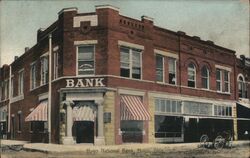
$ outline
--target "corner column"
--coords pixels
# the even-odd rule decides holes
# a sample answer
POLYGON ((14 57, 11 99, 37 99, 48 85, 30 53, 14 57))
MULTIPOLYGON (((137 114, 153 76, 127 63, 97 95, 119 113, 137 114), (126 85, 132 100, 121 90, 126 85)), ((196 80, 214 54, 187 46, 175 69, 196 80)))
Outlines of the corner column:
POLYGON ((73 102, 69 101, 68 101, 64 103, 66 107, 66 137, 63 138, 63 144, 75 144, 75 143, 72 136, 72 129, 73 123, 72 110, 73 102))
POLYGON ((98 125, 97 138, 95 140, 95 145, 105 145, 104 132, 104 128, 103 113, 103 99, 99 100, 95 100, 95 104, 97 104, 98 110, 98 115, 97 117, 98 121, 98 125))

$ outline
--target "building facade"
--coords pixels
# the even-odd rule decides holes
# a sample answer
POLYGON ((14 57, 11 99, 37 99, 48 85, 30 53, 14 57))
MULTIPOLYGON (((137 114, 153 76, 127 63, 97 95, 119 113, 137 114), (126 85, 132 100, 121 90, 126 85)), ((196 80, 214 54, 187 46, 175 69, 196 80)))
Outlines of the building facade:
MULTIPOLYGON (((30 49, 26 49, 24 54, 16 59, 12 64, 2 66, 1 71, 1 99, 0 106, 2 114, 1 120, 5 137, 12 139, 23 140, 34 142, 47 142, 67 144, 81 143, 106 144, 118 144, 135 142, 142 143, 189 142, 199 141, 200 135, 228 131, 232 132, 237 140, 238 134, 237 103, 240 103, 239 98, 238 74, 242 74, 243 69, 239 64, 234 51, 216 45, 211 41, 204 41, 195 36, 191 37, 180 31, 175 32, 155 26, 152 18, 145 16, 138 20, 120 15, 118 7, 106 6, 96 6, 96 11, 92 13, 78 13, 76 8, 68 8, 61 10, 58 14, 58 20, 46 29, 39 29, 37 33, 37 44, 30 49)), ((250 70, 244 70, 244 75, 250 70)))

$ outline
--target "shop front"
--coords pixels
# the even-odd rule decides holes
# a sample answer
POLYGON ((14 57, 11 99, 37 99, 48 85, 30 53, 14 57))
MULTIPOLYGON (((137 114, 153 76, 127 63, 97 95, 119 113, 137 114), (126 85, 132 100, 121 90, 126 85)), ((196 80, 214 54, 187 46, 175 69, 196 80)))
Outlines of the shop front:
POLYGON ((202 134, 206 134, 210 136, 213 136, 223 132, 228 132, 234 135, 234 126, 233 107, 234 103, 230 102, 223 102, 217 101, 196 99, 196 100, 191 98, 187 99, 186 97, 165 95, 152 94, 154 95, 154 120, 155 142, 158 143, 181 142, 198 142, 202 134))
POLYGON ((146 121, 150 120, 150 115, 144 104, 142 100, 143 98, 139 96, 127 95, 121 95, 120 98, 120 125, 120 132, 122 139, 122 143, 143 143, 145 138, 144 138, 146 134, 146 121))
POLYGON ((7 139, 7 106, 4 106, 0 108, 0 139, 7 139))

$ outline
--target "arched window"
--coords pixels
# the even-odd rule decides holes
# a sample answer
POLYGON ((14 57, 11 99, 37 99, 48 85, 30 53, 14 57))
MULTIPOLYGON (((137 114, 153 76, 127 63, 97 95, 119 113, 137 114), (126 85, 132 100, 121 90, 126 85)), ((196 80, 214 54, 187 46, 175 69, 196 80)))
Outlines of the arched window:
POLYGON ((191 62, 188 66, 188 87, 196 87, 196 68, 194 64, 192 63, 191 62))
POLYGON ((205 66, 203 66, 201 70, 201 74, 202 88, 209 89, 209 71, 207 67, 205 66))
POLYGON ((247 90, 245 81, 243 76, 241 75, 239 75, 238 78, 238 94, 239 98, 246 98, 247 96, 247 90))

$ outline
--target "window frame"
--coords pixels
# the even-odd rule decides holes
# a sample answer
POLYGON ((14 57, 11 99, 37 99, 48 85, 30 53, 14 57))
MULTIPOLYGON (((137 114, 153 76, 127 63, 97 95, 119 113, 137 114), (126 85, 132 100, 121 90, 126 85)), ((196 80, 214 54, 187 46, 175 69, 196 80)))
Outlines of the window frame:
POLYGON ((191 88, 196 88, 197 87, 196 82, 196 74, 197 76, 196 72, 196 68, 195 64, 191 62, 192 63, 189 63, 187 68, 188 72, 188 83, 187 86, 191 88), (189 69, 193 69, 192 72, 194 72, 194 80, 190 80, 189 77, 190 74, 189 73, 191 70, 189 69), (194 82, 194 87, 189 86, 189 82, 194 82), (194 68, 190 68, 190 65, 192 64, 194 68))
POLYGON ((121 55, 121 48, 124 48, 129 50, 129 77, 123 76, 121 74, 121 57, 120 59, 120 76, 123 77, 131 79, 142 80, 142 75, 143 77, 142 72, 143 72, 142 69, 143 69, 142 66, 142 54, 143 50, 141 49, 131 47, 120 45, 119 48, 120 57, 121 55), (133 55, 134 53, 138 53, 140 58, 140 78, 134 78, 133 75, 133 70, 134 66, 133 61, 133 55), (134 49, 137 52, 133 52, 134 49))
POLYGON ((177 85, 177 59, 172 57, 167 57, 168 59, 168 83, 172 85, 177 85), (173 65, 174 67, 174 71, 175 79, 174 83, 170 83, 170 76, 169 78, 170 74, 170 65, 169 67, 170 63, 170 60, 174 60, 174 65, 173 65))
POLYGON ((42 86, 47 84, 48 82, 47 74, 48 76, 49 74, 49 69, 48 71, 49 67, 49 62, 48 55, 41 57, 41 65, 40 78, 41 76, 40 81, 40 85, 42 86), (44 64, 47 59, 47 66, 45 70, 45 64, 44 64))
POLYGON ((36 62, 35 62, 31 64, 30 67, 30 90, 31 90, 35 89, 37 85, 36 86, 36 81, 37 71, 36 73, 37 67, 36 62))
POLYGON ((164 56, 160 55, 161 54, 156 54, 155 58, 156 64, 156 81, 158 82, 165 83, 165 65, 164 67, 165 63, 164 65, 165 61, 165 60, 164 56), (162 66, 162 70, 159 69, 161 68, 157 68, 157 57, 160 57, 162 60, 162 64, 161 62, 162 66), (159 81, 157 78, 157 72, 158 70, 162 71, 162 79, 161 77, 162 81, 159 81))
POLYGON ((205 89, 209 90, 210 88, 210 73, 208 68, 206 67, 208 66, 203 66, 201 70, 201 85, 203 89, 205 89), (206 83, 207 87, 204 87, 203 83, 203 79, 207 80, 206 81, 206 83), (208 76, 203 76, 203 72, 204 68, 206 71, 206 75, 208 76))
POLYGON ((95 59, 96 60, 95 56, 96 50, 96 44, 78 44, 80 45, 76 45, 76 75, 79 76, 94 76, 96 72, 96 63, 95 59), (85 47, 87 46, 93 46, 93 59, 91 60, 81 60, 84 61, 93 61, 93 74, 79 74, 79 54, 78 50, 79 52, 79 47, 85 47))
POLYGON ((224 79, 223 81, 224 89, 225 94, 226 93, 230 93, 230 71, 224 70, 223 73, 224 77, 223 75, 224 79), (227 81, 225 80, 226 76, 225 72, 226 74, 227 72, 227 76, 228 80, 227 81), (226 83, 228 86, 228 91, 226 91, 226 83))
POLYGON ((19 71, 18 74, 18 96, 25 94, 24 93, 24 69, 23 69, 19 71))
POLYGON ((222 70, 217 68, 216 69, 216 91, 218 92, 222 92, 222 70), (219 77, 220 75, 220 79, 217 79, 217 72, 221 73, 220 74, 219 77), (220 83, 220 88, 218 91, 217 87, 217 83, 220 83))
POLYGON ((59 76, 58 77, 59 66, 58 68, 59 64, 59 55, 58 50, 54 51, 53 52, 53 78, 54 80, 58 78, 59 76))

